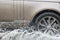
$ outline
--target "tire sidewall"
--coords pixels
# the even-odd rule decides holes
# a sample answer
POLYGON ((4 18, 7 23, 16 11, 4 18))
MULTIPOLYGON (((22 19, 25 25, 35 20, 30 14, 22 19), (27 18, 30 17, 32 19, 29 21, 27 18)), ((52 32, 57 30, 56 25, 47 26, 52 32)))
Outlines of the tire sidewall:
POLYGON ((60 24, 60 16, 57 14, 53 12, 45 12, 41 14, 37 17, 37 18, 35 22, 36 26, 35 24, 36 28, 37 28, 38 25, 40 20, 44 17, 49 16, 55 17, 59 22, 60 24))

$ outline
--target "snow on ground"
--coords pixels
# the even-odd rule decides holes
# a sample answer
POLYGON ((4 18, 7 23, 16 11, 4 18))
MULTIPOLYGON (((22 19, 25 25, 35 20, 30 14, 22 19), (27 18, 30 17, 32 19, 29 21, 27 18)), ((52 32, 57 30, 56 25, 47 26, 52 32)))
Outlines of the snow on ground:
POLYGON ((1 39, 2 40, 60 40, 60 37, 50 36, 51 35, 46 35, 38 31, 29 32, 26 30, 24 31, 19 29, 15 29, 17 30, 14 30, 4 35, 1 39))

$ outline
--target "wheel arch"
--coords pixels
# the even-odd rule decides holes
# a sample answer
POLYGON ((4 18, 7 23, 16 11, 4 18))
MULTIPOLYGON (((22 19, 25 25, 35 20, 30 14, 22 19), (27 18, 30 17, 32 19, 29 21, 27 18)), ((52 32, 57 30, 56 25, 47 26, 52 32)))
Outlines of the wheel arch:
POLYGON ((30 23, 31 27, 33 25, 35 25, 35 21, 38 16, 45 12, 53 12, 60 16, 60 13, 58 11, 49 9, 45 9, 45 10, 40 11, 35 15, 30 23))

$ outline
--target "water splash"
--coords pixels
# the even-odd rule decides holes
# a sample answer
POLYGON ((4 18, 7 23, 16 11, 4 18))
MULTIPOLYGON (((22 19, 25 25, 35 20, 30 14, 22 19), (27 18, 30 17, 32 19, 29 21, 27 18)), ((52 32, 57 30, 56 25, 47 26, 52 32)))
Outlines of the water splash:
POLYGON ((47 35, 49 34, 44 34, 39 31, 30 30, 33 28, 26 27, 28 28, 23 27, 25 28, 16 29, 4 35, 1 40, 60 40, 60 37, 53 36, 47 35))

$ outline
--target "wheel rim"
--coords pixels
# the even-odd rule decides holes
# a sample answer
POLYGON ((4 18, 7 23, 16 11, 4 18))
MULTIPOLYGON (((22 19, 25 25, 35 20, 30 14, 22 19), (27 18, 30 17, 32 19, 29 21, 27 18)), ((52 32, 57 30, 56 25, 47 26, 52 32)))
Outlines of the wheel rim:
POLYGON ((38 31, 42 31, 40 32, 44 33, 51 35, 54 35, 59 34, 60 29, 59 22, 55 17, 51 16, 47 16, 45 17, 44 17, 39 21, 38 26, 38 31))

